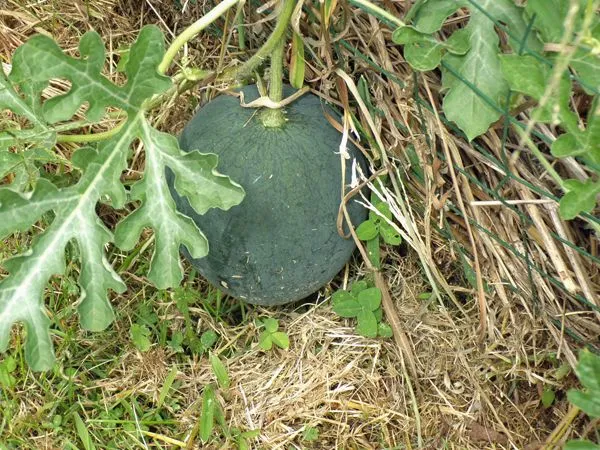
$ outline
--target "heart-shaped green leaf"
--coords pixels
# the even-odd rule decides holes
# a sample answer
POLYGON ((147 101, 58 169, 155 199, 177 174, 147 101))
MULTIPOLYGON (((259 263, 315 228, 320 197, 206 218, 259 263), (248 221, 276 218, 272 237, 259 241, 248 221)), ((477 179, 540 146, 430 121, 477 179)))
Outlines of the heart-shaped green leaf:
POLYGON ((367 221, 362 222, 356 230, 357 237, 361 240, 366 241, 370 240, 376 237, 379 231, 377 226, 374 221, 370 220, 365 220, 367 221))
POLYGON ((273 333, 272 332, 271 338, 273 343, 282 349, 286 350, 289 348, 289 344, 290 344, 288 335, 284 332, 278 331, 273 333))
POLYGON ((374 287, 361 291, 358 295, 358 302, 361 308, 371 312, 377 310, 381 304, 381 300, 382 296, 381 292, 379 288, 374 287))
POLYGON ((358 323, 356 329, 357 333, 365 337, 369 338, 373 338, 377 337, 378 331, 378 326, 377 321, 373 312, 363 309, 357 316, 358 323))
POLYGON ((356 317, 363 308, 356 299, 352 297, 342 302, 338 303, 333 306, 333 311, 340 316, 345 318, 349 318, 356 317))
POLYGON ((398 245, 402 243, 402 239, 400 235, 390 224, 386 223, 382 223, 380 226, 380 234, 386 244, 391 245, 398 245))

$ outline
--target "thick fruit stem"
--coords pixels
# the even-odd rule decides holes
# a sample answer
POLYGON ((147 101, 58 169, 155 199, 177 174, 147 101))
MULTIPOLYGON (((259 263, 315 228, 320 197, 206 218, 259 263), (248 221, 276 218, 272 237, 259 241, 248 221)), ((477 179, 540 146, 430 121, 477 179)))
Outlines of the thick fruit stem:
POLYGON ((283 60, 285 39, 282 37, 273 50, 271 54, 271 68, 269 92, 269 97, 275 102, 279 102, 282 100, 283 90, 282 86, 283 84, 283 60))
POLYGON ((286 122, 285 114, 282 109, 268 109, 266 108, 259 112, 259 118, 261 122, 265 128, 281 128, 286 122))
MULTIPOLYGON (((269 97, 273 102, 277 103, 281 102, 283 95, 283 61, 285 41, 285 37, 282 37, 273 50, 271 54, 271 68, 269 92, 269 97)), ((261 113, 260 117, 264 126, 268 128, 280 128, 285 122, 285 116, 283 111, 279 108, 275 109, 270 109, 261 113)))

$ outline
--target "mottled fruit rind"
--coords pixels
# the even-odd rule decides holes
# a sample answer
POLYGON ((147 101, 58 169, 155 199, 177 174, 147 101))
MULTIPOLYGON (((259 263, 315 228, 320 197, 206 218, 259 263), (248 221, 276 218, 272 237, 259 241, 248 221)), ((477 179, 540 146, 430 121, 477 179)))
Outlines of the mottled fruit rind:
MULTIPOLYGON (((340 237, 336 225, 341 195, 342 175, 339 145, 342 137, 325 118, 324 111, 336 116, 316 95, 305 94, 285 108, 286 123, 278 128, 266 128, 259 118, 260 110, 241 107, 236 96, 221 95, 201 108, 185 128, 180 139, 180 146, 184 151, 198 150, 204 153, 216 153, 219 158, 218 170, 229 176, 245 189, 246 195, 241 204, 226 211, 214 209, 201 216, 195 213, 187 201, 171 189, 179 210, 193 219, 209 240, 209 255, 200 259, 193 259, 183 247, 183 253, 206 279, 226 293, 250 303, 264 305, 279 305, 302 299, 315 292, 333 278, 350 258, 355 247, 353 240, 340 237)), ((367 219, 367 210, 355 201, 350 201, 348 207, 352 222, 356 225, 367 219)), ((243 89, 246 103, 258 97, 257 86, 251 85, 243 89)), ((351 155, 364 169, 366 161, 356 147, 349 143, 351 155)), ((352 159, 346 161, 346 183, 350 183, 352 159)), ((284 95, 289 96, 294 91, 286 85, 284 95)))

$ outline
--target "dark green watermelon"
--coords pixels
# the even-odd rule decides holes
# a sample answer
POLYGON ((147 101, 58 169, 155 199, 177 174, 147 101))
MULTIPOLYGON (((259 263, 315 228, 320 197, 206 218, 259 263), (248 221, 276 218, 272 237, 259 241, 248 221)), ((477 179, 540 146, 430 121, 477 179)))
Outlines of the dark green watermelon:
MULTIPOLYGON (((219 170, 243 186, 246 192, 243 202, 227 211, 214 209, 201 216, 195 213, 185 198, 172 191, 179 210, 192 218, 207 237, 209 244, 209 255, 200 259, 192 259, 184 248, 183 252, 205 278, 226 293, 250 303, 265 305, 277 305, 299 300, 315 292, 333 278, 350 258, 355 246, 353 240, 339 237, 336 226, 342 184, 339 146, 342 136, 325 120, 324 111, 336 115, 314 94, 305 94, 285 108, 286 122, 282 127, 266 128, 260 119, 261 110, 240 107, 237 97, 221 95, 200 109, 186 126, 180 138, 180 146, 184 151, 198 150, 204 153, 216 153, 219 158, 219 170)), ((353 222, 356 226, 367 218, 367 210, 354 200, 347 205, 353 222)), ((246 102, 256 99, 258 95, 256 85, 243 88, 246 102)), ((362 155, 351 143, 349 151, 364 168, 365 162, 362 155)), ((346 182, 350 182, 352 160, 347 160, 346 182)), ((294 91, 286 85, 283 95, 288 96, 294 91)))

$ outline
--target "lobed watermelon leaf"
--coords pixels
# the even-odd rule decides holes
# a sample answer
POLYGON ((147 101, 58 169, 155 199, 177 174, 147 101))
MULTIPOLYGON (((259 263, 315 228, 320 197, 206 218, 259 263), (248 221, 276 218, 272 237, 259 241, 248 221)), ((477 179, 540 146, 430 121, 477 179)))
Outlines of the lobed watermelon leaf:
POLYGON ((73 155, 72 163, 82 174, 75 183, 60 188, 46 179, 39 179, 32 190, 25 191, 14 184, 0 187, 0 236, 4 238, 16 232, 30 230, 47 212, 52 212, 50 225, 42 232, 27 251, 2 263, 8 275, 0 281, 0 352, 7 350, 12 324, 23 322, 27 333, 25 353, 28 364, 35 370, 47 370, 54 364, 54 354, 44 302, 44 291, 50 277, 65 271, 65 247, 73 240, 80 249, 79 301, 78 310, 82 327, 94 331, 105 329, 115 317, 109 301, 109 291, 122 292, 127 288, 106 258, 106 245, 113 241, 123 249, 133 248, 143 227, 153 228, 156 240, 149 277, 159 289, 178 285, 183 275, 179 257, 179 245, 185 245, 194 258, 203 257, 208 251, 207 240, 191 219, 177 212, 166 182, 167 167, 176 177, 175 187, 200 214, 213 207, 227 209, 243 200, 244 190, 227 177, 216 172, 217 157, 196 152, 184 153, 179 149, 176 139, 153 128, 146 116, 147 100, 166 91, 171 85, 170 79, 158 73, 156 69, 164 54, 163 35, 156 26, 145 26, 131 49, 125 69, 127 82, 120 87, 101 75, 106 53, 100 35, 90 31, 82 37, 79 47, 80 59, 65 54, 52 39, 41 35, 33 37, 15 52, 9 77, 0 74, 0 107, 27 119, 28 129, 0 131, 0 174, 13 173, 19 144, 24 143, 50 150, 56 141, 55 123, 70 120, 82 105, 87 105, 86 119, 93 121, 101 119, 107 108, 118 108, 126 113, 127 119, 115 135, 94 147, 81 148, 73 155), (129 195, 119 178, 126 168, 131 145, 138 139, 144 144, 146 164, 143 178, 134 185, 129 195), (117 209, 132 200, 141 201, 141 206, 118 224, 115 235, 102 223, 96 212, 98 202, 108 202, 117 209), (67 92, 42 101, 42 91, 52 79, 69 80, 71 86, 67 92))

